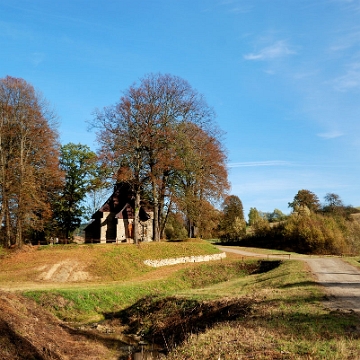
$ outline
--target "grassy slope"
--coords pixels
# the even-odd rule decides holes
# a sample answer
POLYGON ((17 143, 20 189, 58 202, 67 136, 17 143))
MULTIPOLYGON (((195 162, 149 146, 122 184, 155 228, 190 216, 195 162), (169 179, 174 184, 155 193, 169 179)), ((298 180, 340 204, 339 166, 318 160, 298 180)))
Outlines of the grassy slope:
POLYGON ((62 261, 75 261, 83 265, 82 270, 88 272, 92 280, 89 283, 120 281, 125 281, 141 275, 156 270, 143 264, 143 261, 147 259, 159 259, 195 255, 201 255, 219 253, 218 249, 205 242, 158 243, 149 243, 138 246, 132 245, 116 245, 106 244, 102 245, 98 244, 94 245, 69 245, 47 246, 29 248, 25 251, 13 254, 10 256, 0 259, 1 270, 0 275, 0 284, 15 282, 33 283, 45 268, 56 264, 62 261))
MULTIPOLYGON (((242 256, 229 255, 225 261, 202 264, 177 265, 156 270, 143 266, 142 261, 146 258, 163 258, 217 252, 216 248, 204 243, 179 243, 171 244, 161 243, 139 248, 132 246, 103 246, 44 248, 29 255, 28 269, 34 269, 41 263, 71 257, 87 262, 89 271, 99 278, 95 281, 86 283, 81 287, 70 289, 60 283, 57 290, 47 291, 40 290, 27 292, 28 296, 35 298, 42 305, 64 319, 80 321, 100 320, 108 313, 122 310, 126 312, 126 308, 150 295, 153 299, 166 298, 173 296, 198 302, 228 299, 245 299, 251 303, 251 314, 232 321, 219 321, 204 332, 188 334, 183 345, 178 346, 168 355, 168 359, 202 359, 206 358, 237 359, 247 358, 268 359, 280 358, 293 359, 355 359, 360 352, 360 343, 359 318, 354 315, 327 311, 322 304, 323 294, 308 271, 305 263, 296 261, 284 261, 281 266, 266 273, 249 275, 243 265, 242 256)), ((18 272, 23 280, 32 281, 24 269, 28 267, 19 260, 27 260, 27 255, 17 254, 15 263, 8 258, 0 260, 0 266, 6 265, 6 275, 2 274, 2 281, 8 281, 18 272)), ((164 333, 170 334, 171 326, 167 328, 164 320, 164 333)), ((251 267, 255 260, 244 262, 251 267)), ((164 319, 169 318, 173 314, 166 312, 164 319)), ((155 310, 150 308, 148 316, 155 310)))
POLYGON ((266 273, 235 279, 225 284, 221 283, 210 288, 183 293, 183 295, 210 298, 221 295, 231 297, 237 296, 250 298, 253 306, 251 315, 231 322, 220 322, 207 332, 189 337, 185 343, 174 351, 168 359, 195 359, 210 358, 233 359, 249 358, 264 359, 284 358, 289 359, 356 359, 360 352, 360 340, 359 317, 349 313, 343 313, 339 311, 332 312, 324 308, 322 304, 323 296, 321 290, 313 280, 311 274, 307 271, 305 263, 294 261, 285 261, 281 266, 266 273), (198 349, 203 349, 202 355, 198 349))

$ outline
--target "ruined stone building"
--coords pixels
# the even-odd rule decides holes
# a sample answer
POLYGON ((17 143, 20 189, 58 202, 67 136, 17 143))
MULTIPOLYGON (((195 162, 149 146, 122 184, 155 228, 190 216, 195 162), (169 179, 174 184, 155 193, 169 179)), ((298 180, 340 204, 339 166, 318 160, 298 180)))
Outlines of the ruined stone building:
MULTIPOLYGON (((119 183, 115 185, 113 193, 101 208, 92 215, 92 221, 85 229, 85 243, 91 243, 124 242, 133 243, 134 209, 134 194, 127 183, 119 183)), ((142 202, 139 212, 139 220, 138 224, 139 228, 139 241, 153 241, 153 209, 148 203, 142 202)))

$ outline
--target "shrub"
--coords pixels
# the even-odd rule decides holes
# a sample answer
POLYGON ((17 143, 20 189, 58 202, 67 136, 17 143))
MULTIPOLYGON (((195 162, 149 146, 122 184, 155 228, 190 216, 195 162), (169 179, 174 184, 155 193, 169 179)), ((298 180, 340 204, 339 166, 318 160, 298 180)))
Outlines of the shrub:
POLYGON ((244 243, 247 245, 265 247, 310 254, 327 254, 356 253, 360 253, 360 224, 354 221, 347 220, 346 217, 316 214, 312 213, 313 214, 301 216, 296 214, 291 215, 287 220, 271 228, 265 224, 261 227, 254 229, 253 234, 249 235, 244 243))

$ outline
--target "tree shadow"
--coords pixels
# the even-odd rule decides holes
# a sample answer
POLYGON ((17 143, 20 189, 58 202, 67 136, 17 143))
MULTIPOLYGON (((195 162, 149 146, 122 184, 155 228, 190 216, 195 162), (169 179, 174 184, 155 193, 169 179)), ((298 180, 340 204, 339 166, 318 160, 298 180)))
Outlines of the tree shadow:
MULTIPOLYGON (((321 298, 315 295, 300 297, 296 296, 290 299, 271 299, 257 300, 246 298, 230 298, 208 301, 201 301, 177 297, 156 298, 146 297, 124 310, 114 313, 108 313, 104 314, 107 320, 116 319, 127 326, 126 333, 131 334, 140 334, 141 338, 149 343, 159 345, 166 353, 187 340, 190 335, 203 333, 216 325, 234 321, 243 326, 248 326, 248 322, 256 322, 263 328, 274 329, 278 332, 295 338, 300 337, 311 341, 315 332, 321 341, 341 337, 352 339, 360 339, 360 332, 358 326, 359 318, 355 313, 338 311, 315 313, 308 313, 297 306, 301 303, 317 303, 321 298)), ((315 284, 311 282, 305 282, 297 286, 306 286, 315 284)), ((288 286, 296 286, 295 283, 288 286)))
POLYGON ((155 298, 148 296, 140 300, 126 309, 115 313, 108 313, 104 314, 106 319, 119 319, 121 323, 127 326, 126 332, 130 334, 140 334, 143 339, 150 343, 158 345, 167 351, 182 343, 192 334, 198 334, 203 332, 220 322, 229 321, 248 315, 251 311, 251 303, 249 299, 225 299, 209 301, 200 301, 177 297, 155 298))

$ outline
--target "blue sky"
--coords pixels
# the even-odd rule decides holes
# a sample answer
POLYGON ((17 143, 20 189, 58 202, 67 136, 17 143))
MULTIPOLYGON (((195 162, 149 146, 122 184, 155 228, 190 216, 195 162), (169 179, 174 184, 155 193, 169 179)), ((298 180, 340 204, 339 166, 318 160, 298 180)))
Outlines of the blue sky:
POLYGON ((337 193, 347 205, 360 206, 360 0, 110 0, 106 1, 82 0, 0 0, 0 78, 8 75, 25 79, 43 94, 56 110, 60 120, 60 135, 62 144, 70 142, 87 144, 96 151, 95 135, 87 131, 87 120, 91 119, 93 110, 116 102, 124 90, 148 73, 169 73, 184 78, 203 95, 217 113, 217 123, 225 132, 224 144, 228 151, 231 194, 239 196, 243 203, 246 216, 251 207, 270 212, 277 208, 289 214, 288 204, 300 189, 307 189, 317 194, 321 201, 328 192, 337 193))

